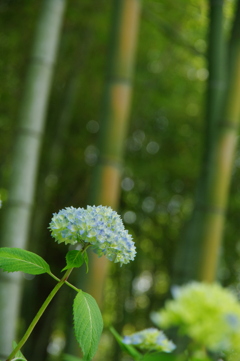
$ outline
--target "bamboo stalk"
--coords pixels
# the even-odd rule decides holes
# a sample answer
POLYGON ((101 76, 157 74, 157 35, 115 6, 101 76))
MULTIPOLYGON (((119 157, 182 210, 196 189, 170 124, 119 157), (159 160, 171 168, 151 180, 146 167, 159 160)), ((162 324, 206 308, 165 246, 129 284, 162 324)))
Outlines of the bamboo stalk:
MULTIPOLYGON (((120 183, 124 149, 124 142, 126 135, 130 109, 132 90, 132 83, 137 42, 137 38, 141 4, 139 0, 114 0, 114 12, 111 32, 112 36, 110 43, 110 50, 108 68, 110 69, 107 77, 103 101, 102 114, 100 126, 100 133, 99 146, 100 154, 99 161, 94 171, 90 191, 90 204, 110 206, 114 209, 118 207, 120 192, 120 183)), ((102 301, 103 285, 107 270, 107 260, 103 258, 100 259, 93 255, 92 256, 90 271, 88 282, 88 292, 92 294, 100 305, 102 301), (98 282, 94 281, 97 278, 98 282)))
POLYGON ((183 233, 183 240, 180 244, 177 256, 175 260, 175 271, 174 278, 176 283, 183 283, 198 277, 198 271, 200 259, 199 258, 203 234, 203 229, 205 221, 206 200, 205 200, 208 175, 213 166, 212 161, 212 153, 218 130, 219 117, 225 89, 225 85, 224 62, 225 52, 223 28, 223 0, 217 1, 213 0, 209 0, 209 21, 208 44, 208 51, 207 55, 209 75, 207 84, 206 97, 205 130, 203 159, 201 172, 197 186, 195 198, 195 206, 190 220, 183 233))
MULTIPOLYGON (((66 2, 63 0, 44 0, 42 9, 36 31, 33 49, 27 75, 24 93, 19 116, 19 127, 16 139, 14 152, 8 204, 3 218, 2 231, 1 246, 26 248, 28 232, 34 199, 35 187, 40 150, 43 137, 45 118, 57 49, 63 15, 66 2)), ((7 355, 11 349, 11 344, 15 336, 15 332, 20 300, 21 285, 18 273, 13 275, 2 275, 0 279, 0 302, 1 306, 0 313, 0 351, 1 355, 7 355)))
MULTIPOLYGON (((212 167, 208 179, 206 197, 206 204, 208 204, 208 209, 205 216, 205 222, 203 236, 203 242, 199 276, 201 280, 205 280, 211 282, 215 280, 220 248, 225 220, 225 215, 231 178, 233 162, 237 143, 238 131, 240 116, 240 48, 239 39, 236 39, 236 43, 232 44, 235 48, 235 55, 232 66, 223 113, 220 124, 219 134, 215 143, 212 155, 212 167)), ((240 33, 240 18, 238 28, 240 33)))

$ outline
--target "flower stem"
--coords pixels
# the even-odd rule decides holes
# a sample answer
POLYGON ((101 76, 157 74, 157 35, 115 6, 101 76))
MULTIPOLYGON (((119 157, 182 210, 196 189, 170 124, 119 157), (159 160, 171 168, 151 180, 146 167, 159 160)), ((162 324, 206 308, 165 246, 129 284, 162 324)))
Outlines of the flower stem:
MULTIPOLYGON (((81 291, 79 290, 81 289, 79 289, 70 283, 71 282, 65 281, 65 284, 72 288, 73 289, 77 292, 81 291)), ((59 282, 61 280, 51 272, 48 273, 48 274, 57 281, 59 282)))
POLYGON ((67 280, 71 272, 72 272, 73 268, 67 270, 61 279, 56 285, 50 293, 42 305, 31 323, 28 328, 24 335, 18 344, 9 356, 7 360, 5 361, 9 361, 13 359, 16 354, 22 347, 28 339, 30 335, 40 318, 51 301, 55 295, 67 280))

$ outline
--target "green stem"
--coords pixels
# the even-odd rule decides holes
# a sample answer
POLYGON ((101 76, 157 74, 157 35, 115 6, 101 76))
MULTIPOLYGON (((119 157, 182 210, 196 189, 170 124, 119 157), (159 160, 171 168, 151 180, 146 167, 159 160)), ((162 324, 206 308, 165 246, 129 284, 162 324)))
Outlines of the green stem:
MULTIPOLYGON (((80 290, 67 281, 68 278, 74 268, 69 268, 65 273, 61 279, 57 277, 51 272, 47 273, 58 282, 57 284, 46 299, 40 308, 30 325, 22 338, 18 344, 9 356, 7 360, 5 361, 11 361, 19 350, 20 350, 25 343, 28 339, 31 333, 42 315, 53 298, 60 288, 66 283, 69 287, 73 288, 77 293, 80 290)), ((90 244, 86 243, 84 247, 78 252, 83 253, 90 247, 90 244)))
POLYGON ((51 301, 60 288, 61 288, 68 278, 73 269, 73 268, 69 269, 68 269, 61 279, 54 288, 44 302, 37 313, 27 330, 21 340, 9 356, 7 360, 5 361, 9 361, 13 359, 16 354, 22 347, 28 339, 35 326, 51 301))
MULTIPOLYGON (((77 292, 78 292, 81 290, 77 288, 69 282, 68 281, 64 281, 66 282, 64 283, 73 289, 77 292)), ((59 282, 61 280, 51 272, 49 273, 48 274, 57 281, 59 282)))

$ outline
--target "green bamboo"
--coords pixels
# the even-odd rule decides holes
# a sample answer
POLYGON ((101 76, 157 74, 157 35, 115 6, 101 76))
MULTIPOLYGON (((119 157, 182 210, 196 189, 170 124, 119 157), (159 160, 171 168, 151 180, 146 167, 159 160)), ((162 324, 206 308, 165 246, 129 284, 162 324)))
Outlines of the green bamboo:
POLYGON ((236 44, 238 43, 240 34, 239 33, 239 29, 240 9, 240 2, 237 0, 235 4, 235 12, 234 10, 235 17, 233 21, 230 38, 229 43, 228 53, 229 53, 228 61, 229 65, 229 71, 231 71, 231 70, 234 65, 234 61, 236 54, 237 48, 236 44))
MULTIPOLYGON (((28 231, 34 199, 35 186, 40 150, 44 129, 45 118, 56 54, 65 5, 65 0, 45 0, 42 5, 42 9, 36 31, 33 49, 26 79, 25 87, 19 117, 19 127, 16 139, 10 183, 8 204, 4 212, 3 222, 2 227, 1 246, 25 248, 27 240, 28 231)), ((18 316, 18 311, 20 300, 21 284, 19 274, 9 275, 1 274, 0 283, 0 336, 0 357, 5 358, 10 351, 12 341, 15 337, 16 324, 18 316)))
POLYGON ((226 210, 234 158, 237 142, 240 117, 240 41, 239 43, 240 35, 240 4, 238 0, 238 10, 236 14, 235 22, 236 26, 235 31, 235 35, 232 40, 231 45, 233 57, 232 57, 227 91, 222 114, 220 118, 218 135, 214 145, 211 158, 212 164, 207 181, 205 204, 207 207, 205 214, 202 242, 201 259, 199 273, 200 280, 205 280, 211 282, 215 280, 219 258, 220 250, 224 227, 226 210))
MULTIPOLYGON (((90 204, 110 206, 114 209, 118 207, 120 192, 120 183, 124 152, 124 141, 126 137, 130 108, 133 83, 133 78, 139 21, 141 4, 140 0, 115 0, 113 18, 111 31, 110 52, 107 66, 109 70, 107 76, 104 94, 100 127, 99 147, 100 155, 98 163, 95 168, 90 189, 90 204)), ((92 294, 99 304, 102 302, 103 286, 107 271, 107 260, 104 258, 99 258, 92 254, 90 271, 88 279, 88 292, 92 294)))
MULTIPOLYGON (((31 248, 37 253, 41 250, 42 244, 40 241, 42 237, 42 232, 47 211, 53 192, 53 187, 51 186, 46 187, 45 180, 47 176, 53 175, 58 179, 60 176, 60 167, 70 127, 72 121, 77 99, 78 92, 81 85, 82 58, 86 51, 86 42, 84 42, 84 46, 81 47, 81 51, 77 51, 70 75, 66 85, 66 90, 65 90, 61 100, 61 104, 58 104, 58 111, 56 117, 58 118, 57 127, 48 137, 50 146, 43 166, 41 166, 42 170, 40 180, 38 184, 37 193, 36 197, 38 205, 34 215, 33 224, 31 235, 35 241, 35 245, 31 248)), ((88 41, 87 37, 86 41, 88 41)))
POLYGON ((215 142, 219 128, 219 119, 221 112, 221 107, 223 100, 225 88, 225 74, 224 69, 225 61, 225 43, 223 29, 223 0, 209 0, 209 22, 208 45, 208 51, 207 56, 209 75, 207 86, 206 95, 205 133, 203 152, 202 168, 197 187, 195 198, 195 206, 190 220, 183 234, 183 239, 180 245, 177 256, 175 261, 174 282, 178 283, 182 283, 198 278, 198 270, 200 261, 199 257, 202 241, 203 243, 203 231, 206 213, 209 213, 208 201, 206 197, 208 178, 211 171, 214 166, 212 157, 212 153, 215 146, 215 142))
MULTIPOLYGON (((31 250, 38 254, 44 246, 42 241, 43 231, 46 227, 46 214, 55 191, 55 187, 46 187, 44 180, 48 175, 53 175, 59 179, 61 178, 61 164, 64 154, 66 146, 66 141, 69 134, 69 128, 72 122, 74 113, 77 103, 77 99, 82 83, 82 77, 85 64, 88 60, 91 43, 93 36, 92 29, 88 29, 83 35, 81 32, 81 39, 82 43, 79 48, 79 35, 77 38, 76 51, 74 55, 73 60, 64 92, 61 97, 61 102, 57 106, 58 110, 55 116, 58 119, 55 131, 54 138, 51 142, 47 156, 41 169, 41 177, 38 183, 37 193, 36 197, 38 206, 34 213, 34 218, 30 236, 36 241, 31 250)), ((49 339, 51 331, 48 325, 50 320, 54 330, 55 324, 51 320, 55 319, 58 324, 58 318, 56 313, 49 311, 50 315, 48 320, 45 317, 45 322, 43 327, 38 335, 33 335, 27 346, 29 350, 31 350, 34 361, 41 360, 43 353, 41 343, 37 340, 47 343, 49 339)), ((59 302, 63 303, 68 294, 67 288, 62 295, 63 300, 59 302)), ((34 294, 29 297, 34 303, 34 294)), ((65 328, 69 328, 68 324, 65 328)), ((59 314, 62 314, 60 309, 59 314)))
POLYGON ((209 155, 212 144, 218 130, 218 124, 224 93, 226 89, 225 68, 225 44, 223 24, 224 20, 223 17, 223 0, 209 0, 210 13, 209 15, 210 19, 209 26, 209 42, 207 58, 209 75, 206 96, 206 128, 205 135, 206 133, 205 142, 205 155, 203 165, 208 162, 209 155))

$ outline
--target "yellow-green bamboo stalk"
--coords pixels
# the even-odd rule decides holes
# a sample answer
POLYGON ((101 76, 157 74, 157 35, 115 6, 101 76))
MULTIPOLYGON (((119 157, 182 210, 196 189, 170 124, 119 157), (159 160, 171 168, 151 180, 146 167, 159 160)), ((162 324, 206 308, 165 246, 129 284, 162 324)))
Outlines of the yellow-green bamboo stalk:
MULTIPOLYGON (((110 206, 116 210, 119 200, 121 171, 123 159, 124 147, 124 142, 126 135, 130 108, 132 89, 132 82, 136 49, 138 28, 140 12, 140 0, 114 0, 114 7, 113 21, 111 33, 112 37, 110 47, 111 51, 109 59, 108 69, 110 69, 106 82, 100 127, 99 149, 100 153, 99 161, 94 171, 92 183, 90 191, 90 204, 110 206)), ((107 260, 102 258, 98 258, 93 255, 88 284, 89 284, 88 290, 100 304, 102 297, 103 285, 107 270, 107 260)))
POLYGON ((198 270, 200 261, 199 257, 203 235, 203 231, 205 220, 206 211, 207 209, 206 202, 207 183, 209 175, 213 166, 212 161, 212 153, 219 127, 219 116, 222 110, 222 103, 224 94, 225 86, 224 58, 225 54, 223 27, 223 0, 217 1, 213 0, 209 0, 209 22, 207 59, 208 65, 209 75, 206 92, 206 104, 205 127, 204 150, 203 154, 202 167, 197 187, 197 191, 195 197, 195 206, 190 220, 183 234, 183 239, 180 245, 175 262, 175 268, 174 281, 177 283, 183 283, 198 277, 198 270))
POLYGON ((234 63, 235 56, 237 51, 237 46, 236 46, 239 40, 239 36, 240 36, 239 32, 239 28, 240 10, 240 2, 238 1, 235 2, 234 18, 232 26, 231 35, 230 37, 228 50, 229 55, 228 59, 229 65, 229 70, 230 72, 234 63))
POLYGON ((219 110, 215 110, 215 130, 211 133, 214 135, 210 143, 207 161, 207 168, 204 164, 205 176, 201 178, 200 192, 197 198, 197 202, 195 207, 193 220, 190 224, 188 236, 188 259, 185 258, 182 268, 185 272, 185 281, 192 278, 196 278, 202 281, 213 282, 216 277, 224 228, 226 210, 235 151, 236 147, 240 114, 240 46, 239 42, 240 32, 240 20, 239 18, 240 10, 236 14, 234 30, 235 35, 232 39, 231 46, 230 70, 228 74, 229 78, 227 84, 226 93, 221 105, 218 105, 219 110))
MULTIPOLYGON (((37 27, 32 54, 28 70, 24 92, 19 117, 19 127, 16 139, 13 157, 12 174, 10 179, 11 183, 9 190, 9 199, 7 207, 2 210, 4 213, 3 218, 1 242, 1 246, 25 248, 27 240, 28 231, 34 199, 35 185, 41 144, 43 136, 46 111, 59 38, 61 25, 66 2, 65 0, 45 0, 42 6, 42 10, 37 27)), ((20 279, 18 274, 10 275, 0 274, 0 281, 0 358, 5 359, 10 352, 15 335, 21 288, 20 279)))
MULTIPOLYGON (((212 166, 210 170, 207 185, 206 198, 206 207, 205 218, 203 226, 202 249, 199 277, 203 280, 211 282, 215 279, 223 230, 224 226, 226 209, 235 151, 237 142, 238 133, 238 129, 240 118, 240 48, 239 38, 235 45, 235 55, 233 60, 226 98, 223 112, 220 123, 219 133, 213 148, 212 157, 212 166)), ((239 20, 239 35, 240 33, 240 18, 239 20)))

